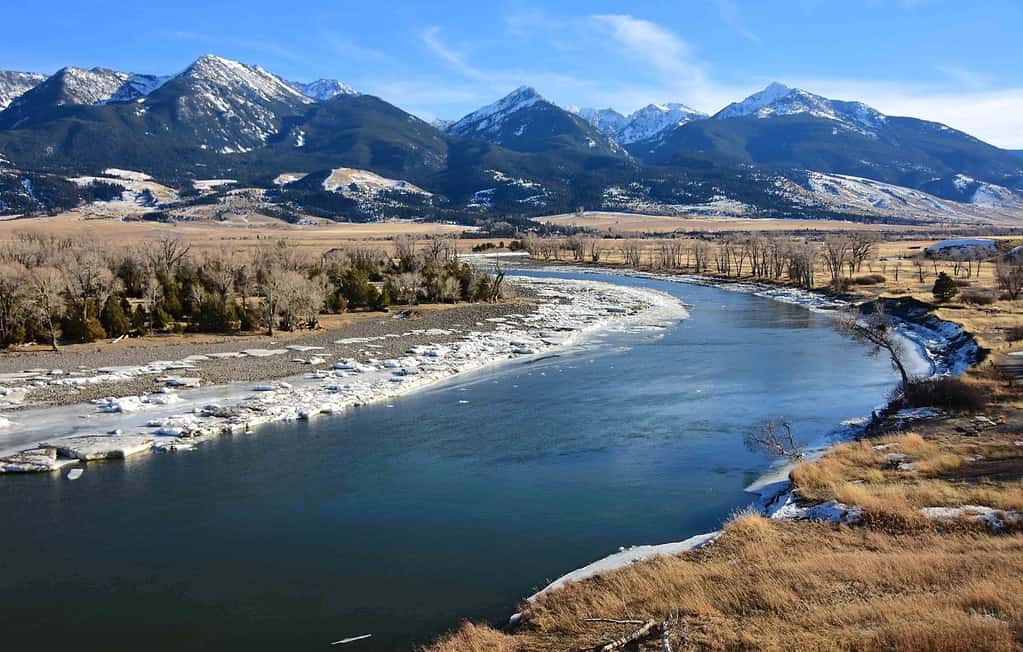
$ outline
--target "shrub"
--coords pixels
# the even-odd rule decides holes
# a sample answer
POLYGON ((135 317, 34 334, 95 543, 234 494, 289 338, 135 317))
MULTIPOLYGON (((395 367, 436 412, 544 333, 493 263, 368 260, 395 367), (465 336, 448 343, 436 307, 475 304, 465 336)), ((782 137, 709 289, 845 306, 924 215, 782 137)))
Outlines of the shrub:
POLYGON ((104 305, 100 315, 100 321, 107 334, 112 337, 119 337, 129 332, 132 328, 128 317, 124 310, 124 302, 114 295, 110 295, 104 305))
POLYGON ((932 293, 935 299, 940 302, 947 301, 957 294, 958 290, 953 279, 946 272, 941 272, 935 281, 932 289, 932 293))
POLYGON ((859 285, 874 285, 883 283, 886 281, 886 277, 881 274, 868 274, 852 278, 852 283, 859 285))
POLYGON ((987 396, 979 387, 967 383, 958 378, 943 376, 942 377, 914 380, 907 385, 903 387, 903 400, 910 407, 933 407, 955 412, 976 412, 982 410, 987 404, 987 396))
POLYGON ((1007 328, 1005 335, 1006 341, 1011 342, 1015 342, 1023 340, 1023 326, 1015 326, 1007 328))
POLYGON ((974 305, 991 305, 996 301, 997 297, 992 293, 981 290, 970 290, 960 293, 960 300, 964 303, 974 305))

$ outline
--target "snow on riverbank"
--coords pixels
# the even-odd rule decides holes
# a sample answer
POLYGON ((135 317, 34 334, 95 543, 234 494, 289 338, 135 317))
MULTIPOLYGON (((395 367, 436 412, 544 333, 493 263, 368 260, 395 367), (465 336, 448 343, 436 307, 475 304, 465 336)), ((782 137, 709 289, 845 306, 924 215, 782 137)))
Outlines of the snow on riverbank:
MULTIPOLYGON (((912 366, 927 375, 959 375, 978 362, 979 348, 973 337, 957 324, 939 319, 924 308, 912 308, 896 318, 901 333, 918 359, 912 366)), ((792 520, 821 520, 854 524, 862 518, 862 509, 833 501, 813 504, 801 501, 792 490, 789 474, 795 463, 789 463, 771 468, 745 490, 757 497, 753 504, 755 509, 769 518, 792 520)), ((842 299, 804 290, 753 282, 731 282, 703 276, 660 274, 630 270, 560 266, 552 267, 544 266, 545 270, 558 270, 632 277, 708 286, 763 297, 820 312, 831 312, 850 309, 854 304, 842 299)), ((680 542, 637 546, 620 551, 566 574, 527 599, 531 602, 545 593, 562 588, 569 582, 578 581, 622 568, 634 563, 660 556, 675 555, 712 544, 722 531, 716 531, 694 536, 680 542)), ((847 422, 808 453, 804 460, 819 458, 832 444, 862 436, 868 419, 855 419, 847 422)), ((896 414, 906 423, 935 416, 930 410, 905 410, 896 414)), ((974 507, 977 518, 984 520, 1020 518, 1016 513, 991 515, 989 508, 974 507)), ((943 512, 926 513, 931 519, 948 516, 943 512)), ((515 622, 521 615, 513 614, 511 621, 515 622)))
POLYGON ((0 472, 32 472, 57 469, 66 464, 79 448, 61 445, 62 439, 73 436, 88 443, 88 459, 117 458, 156 449, 185 448, 199 440, 221 434, 249 432, 255 425, 341 413, 352 407, 405 394, 464 372, 502 361, 539 355, 556 347, 574 344, 598 332, 668 325, 689 316, 679 299, 658 291, 591 281, 514 277, 515 282, 529 287, 543 302, 529 315, 495 318, 498 327, 492 332, 469 331, 460 341, 412 347, 404 357, 382 360, 373 358, 341 360, 330 369, 320 369, 285 381, 217 387, 100 401, 94 405, 38 409, 21 412, 18 421, 0 435, 0 450, 5 449, 4 440, 25 440, 26 430, 45 424, 47 445, 26 448, 0 460, 0 472), (79 417, 105 426, 102 432, 83 432, 79 417), (148 438, 149 446, 138 444, 148 438), (92 413, 77 413, 86 408, 92 413))

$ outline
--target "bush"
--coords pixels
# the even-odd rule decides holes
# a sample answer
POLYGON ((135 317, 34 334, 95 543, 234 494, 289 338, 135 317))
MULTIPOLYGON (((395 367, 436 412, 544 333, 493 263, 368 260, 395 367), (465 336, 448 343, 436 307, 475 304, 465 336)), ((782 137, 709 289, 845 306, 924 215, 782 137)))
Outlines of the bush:
POLYGON ((914 380, 903 388, 903 400, 910 407, 933 407, 955 412, 976 412, 984 409, 988 401, 984 392, 979 388, 954 377, 942 376, 942 377, 914 380))
POLYGON ((1023 326, 1015 326, 1007 329, 1005 335, 1006 341, 1011 342, 1015 342, 1023 340, 1023 326))
POLYGON ((870 274, 852 278, 852 283, 859 285, 874 285, 883 283, 886 281, 886 277, 881 274, 870 274))
POLYGON ((947 301, 956 295, 958 290, 952 278, 946 272, 941 272, 935 281, 932 289, 932 293, 935 299, 940 302, 947 301))
POLYGON ((997 299, 995 295, 989 292, 981 290, 969 290, 961 293, 960 296, 960 300, 964 303, 974 305, 992 305, 997 299))

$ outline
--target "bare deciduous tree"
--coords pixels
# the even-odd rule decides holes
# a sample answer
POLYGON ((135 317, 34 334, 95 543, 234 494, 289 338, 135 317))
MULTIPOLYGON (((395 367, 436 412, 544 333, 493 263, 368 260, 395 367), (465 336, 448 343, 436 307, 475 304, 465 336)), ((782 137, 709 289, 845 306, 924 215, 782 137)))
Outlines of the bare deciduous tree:
POLYGON ((64 281, 63 274, 57 269, 53 267, 40 267, 31 271, 29 278, 35 308, 38 312, 40 322, 46 327, 51 347, 54 352, 59 352, 58 343, 58 325, 65 308, 63 293, 64 281))
POLYGON ((764 421, 747 433, 744 439, 745 444, 750 451, 761 451, 771 456, 795 460, 802 458, 804 454, 801 447, 795 439, 790 425, 784 418, 772 418, 764 421))
POLYGON ((887 354, 894 369, 899 373, 902 388, 908 387, 911 380, 906 364, 908 354, 904 339, 898 334, 897 323, 886 311, 881 303, 876 303, 861 311, 852 308, 840 321, 841 330, 856 339, 870 345, 873 356, 883 352, 887 354))
POLYGON ((1023 293, 1023 255, 1015 260, 1001 260, 996 263, 996 278, 999 288, 1003 290, 1012 300, 1018 299, 1023 293))

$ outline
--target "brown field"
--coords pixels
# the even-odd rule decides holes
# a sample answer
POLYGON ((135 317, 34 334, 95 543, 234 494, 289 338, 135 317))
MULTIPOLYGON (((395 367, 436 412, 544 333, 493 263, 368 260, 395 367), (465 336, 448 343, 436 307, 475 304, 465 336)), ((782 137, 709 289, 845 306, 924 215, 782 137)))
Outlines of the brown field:
POLYGON ((536 218, 538 222, 591 229, 599 233, 626 234, 690 232, 718 233, 739 232, 776 232, 780 231, 821 232, 846 231, 897 232, 932 231, 947 228, 924 225, 902 225, 874 224, 836 220, 816 220, 687 216, 663 216, 627 213, 588 211, 580 216, 573 213, 536 218))
MULTIPOLYGON (((633 625, 586 622, 589 617, 661 621, 677 618, 670 632, 671 650, 1015 650, 1023 636, 1023 592, 1016 590, 1023 579, 1023 534, 992 535, 962 530, 947 532, 922 530, 896 534, 860 527, 816 523, 771 521, 757 515, 743 515, 730 522, 719 540, 704 549, 677 557, 659 558, 579 583, 523 607, 523 625, 511 635, 470 623, 427 649, 431 652, 501 651, 522 652, 592 650, 637 628, 633 625)), ((636 650, 664 650, 659 636, 636 650)))
POLYGON ((132 221, 104 218, 92 218, 75 210, 52 217, 25 218, 0 222, 0 241, 10 239, 20 232, 34 232, 74 238, 90 238, 105 242, 133 243, 170 237, 181 238, 199 249, 228 247, 244 248, 284 239, 297 246, 325 250, 331 247, 358 242, 385 241, 401 235, 422 237, 440 235, 457 237, 471 228, 465 226, 400 221, 367 223, 338 223, 322 220, 312 225, 294 225, 272 218, 260 217, 248 222, 232 221, 228 223, 204 221, 168 223, 132 221))

